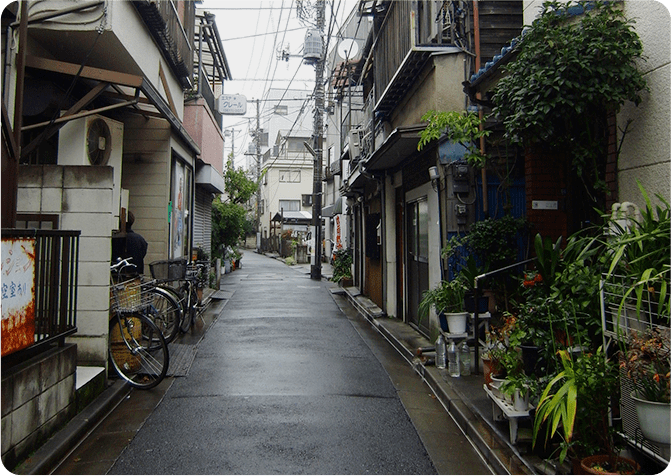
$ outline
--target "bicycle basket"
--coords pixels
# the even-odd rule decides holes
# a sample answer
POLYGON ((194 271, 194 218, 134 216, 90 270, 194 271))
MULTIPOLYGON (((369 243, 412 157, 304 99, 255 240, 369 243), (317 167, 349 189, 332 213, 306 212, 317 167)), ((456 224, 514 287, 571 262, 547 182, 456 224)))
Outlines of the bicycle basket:
POLYGON ((125 313, 137 311, 145 308, 150 304, 153 298, 151 294, 143 291, 143 287, 147 287, 149 283, 142 283, 139 277, 133 279, 117 283, 111 285, 111 294, 110 309, 114 312, 123 312, 125 313))
POLYGON ((149 264, 151 274, 154 279, 165 280, 173 280, 184 279, 186 276, 187 260, 183 258, 178 258, 178 259, 155 261, 149 264))

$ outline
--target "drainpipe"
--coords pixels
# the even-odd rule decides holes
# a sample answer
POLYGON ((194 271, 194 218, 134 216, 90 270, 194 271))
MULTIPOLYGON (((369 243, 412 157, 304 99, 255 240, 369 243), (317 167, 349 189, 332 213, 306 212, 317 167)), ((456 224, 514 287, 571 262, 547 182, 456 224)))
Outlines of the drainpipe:
MULTIPOLYGON (((474 37, 476 59, 475 57, 475 67, 476 73, 481 67, 480 33, 479 22, 479 9, 478 0, 473 0, 473 7, 474 37)), ((481 174, 483 190, 482 196, 483 202, 483 212, 485 216, 488 216, 487 180, 486 168, 482 167, 481 174)), ((485 155, 485 140, 484 136, 480 138, 480 150, 481 154, 485 155)), ((484 118, 482 106, 478 106, 478 112, 480 121, 484 118)), ((481 93, 479 92, 475 94, 478 99, 481 99, 481 93)), ((480 127, 481 132, 484 127, 481 122, 480 127)))

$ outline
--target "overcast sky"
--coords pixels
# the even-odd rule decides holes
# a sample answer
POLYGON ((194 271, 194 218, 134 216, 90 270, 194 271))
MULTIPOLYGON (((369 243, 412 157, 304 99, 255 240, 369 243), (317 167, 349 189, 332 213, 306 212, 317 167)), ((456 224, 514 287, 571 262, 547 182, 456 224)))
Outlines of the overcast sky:
MULTIPOLYGON (((224 116, 224 129, 235 129, 236 166, 242 166, 245 161, 244 153, 250 140, 249 133, 250 120, 255 128, 255 105, 252 99, 264 99, 265 94, 270 88, 314 90, 315 68, 302 62, 303 45, 307 29, 311 27, 310 22, 314 22, 314 9, 309 9, 310 17, 305 22, 297 17, 297 0, 249 1, 215 0, 204 0, 199 7, 214 14, 233 80, 225 82, 224 89, 225 94, 242 94, 248 99, 247 114, 243 116, 224 116), (284 51, 289 53, 288 62, 277 57, 284 51)), ((355 0, 327 0, 326 5, 326 29, 329 25, 331 8, 335 14, 333 29, 334 36, 358 1, 355 0)), ((231 137, 226 137, 225 152, 227 157, 231 150, 231 137)), ((316 3, 304 1, 302 5, 311 6, 316 3)), ((311 116, 312 107, 307 110, 311 116)))

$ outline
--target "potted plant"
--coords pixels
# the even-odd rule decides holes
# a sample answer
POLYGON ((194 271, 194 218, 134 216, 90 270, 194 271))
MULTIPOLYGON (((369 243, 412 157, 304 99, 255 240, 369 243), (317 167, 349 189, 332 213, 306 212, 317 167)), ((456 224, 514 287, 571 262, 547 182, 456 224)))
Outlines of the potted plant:
MULTIPOLYGON (((527 228, 527 224, 524 218, 515 218, 509 215, 498 218, 489 218, 476 222, 471 225, 467 234, 461 236, 457 235, 450 238, 441 252, 441 256, 448 260, 449 266, 459 275, 463 275, 469 284, 469 288, 474 288, 474 277, 491 270, 496 270, 518 261, 519 251, 518 238, 524 234, 527 228)), ((496 274, 496 280, 489 278, 492 284, 479 286, 484 288, 483 295, 490 296, 503 296, 506 306, 501 306, 508 310, 507 303, 510 290, 512 270, 496 274)), ((495 303, 490 298, 489 307, 490 312, 495 310, 495 303)))
POLYGON ((656 320, 668 324, 671 313, 671 305, 669 301, 671 274, 669 259, 671 255, 671 214, 669 202, 659 195, 656 196, 663 205, 654 208, 643 186, 638 182, 639 188, 644 198, 646 205, 639 218, 631 217, 623 222, 612 215, 608 221, 609 239, 607 243, 609 262, 608 277, 622 276, 628 281, 624 283, 623 294, 618 306, 618 316, 626 312, 627 307, 635 308, 636 316, 641 316, 643 302, 650 300, 653 308, 648 310, 652 312, 656 320))
POLYGON ((670 382, 671 354, 671 337, 667 328, 652 327, 639 334, 633 330, 629 336, 626 346, 623 350, 620 365, 635 388, 630 397, 634 400, 640 428, 645 438, 655 442, 667 445, 671 443, 670 433, 671 429, 670 382))
POLYGON ((570 452, 575 464, 579 462, 580 468, 588 474, 634 474, 640 467, 635 461, 621 457, 615 443, 614 432, 609 423, 609 414, 612 395, 616 395, 618 387, 617 368, 604 354, 600 348, 595 352, 585 352, 575 357, 565 349, 558 352, 562 368, 547 384, 540 398, 534 418, 533 427, 533 446, 537 444, 539 435, 544 431, 546 436, 546 441, 558 434, 562 439, 559 461, 563 462, 570 452))
POLYGON ((452 280, 443 280, 434 288, 425 291, 422 296, 418 309, 420 317, 427 317, 432 307, 438 315, 441 322, 441 327, 444 331, 448 331, 452 334, 461 334, 466 332, 466 323, 468 314, 465 310, 464 303, 465 287, 462 279, 456 278, 452 280))
POLYGON ((491 388, 493 380, 502 381, 506 371, 499 361, 499 354, 505 350, 509 344, 509 337, 516 325, 516 317, 507 313, 502 316, 502 321, 496 325, 492 325, 486 333, 486 343, 485 350, 481 356, 483 363, 483 368, 485 379, 485 383, 491 388))
POLYGON ((351 250, 342 248, 335 251, 332 264, 333 268, 333 274, 331 279, 333 282, 337 282, 343 287, 352 286, 352 276, 351 272, 352 260, 352 255, 351 250))

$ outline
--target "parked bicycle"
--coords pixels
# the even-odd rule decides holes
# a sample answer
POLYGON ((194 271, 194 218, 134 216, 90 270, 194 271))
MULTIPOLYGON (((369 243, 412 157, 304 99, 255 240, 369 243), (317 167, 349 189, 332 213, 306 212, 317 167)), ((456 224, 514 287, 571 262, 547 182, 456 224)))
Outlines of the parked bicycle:
POLYGON ((143 292, 143 284, 140 278, 121 280, 123 269, 132 265, 126 258, 111 266, 110 284, 111 296, 110 308, 111 316, 109 327, 109 355, 111 363, 117 374, 135 388, 148 389, 157 386, 166 375, 169 364, 169 355, 167 343, 160 329, 144 312, 151 307, 154 293, 143 292))
POLYGON ((185 259, 178 259, 157 261, 150 263, 151 277, 159 283, 159 287, 170 293, 178 302, 181 308, 181 319, 179 328, 182 333, 188 332, 202 314, 205 308, 200 291, 206 287, 210 266, 209 261, 195 261, 190 263, 185 259))

